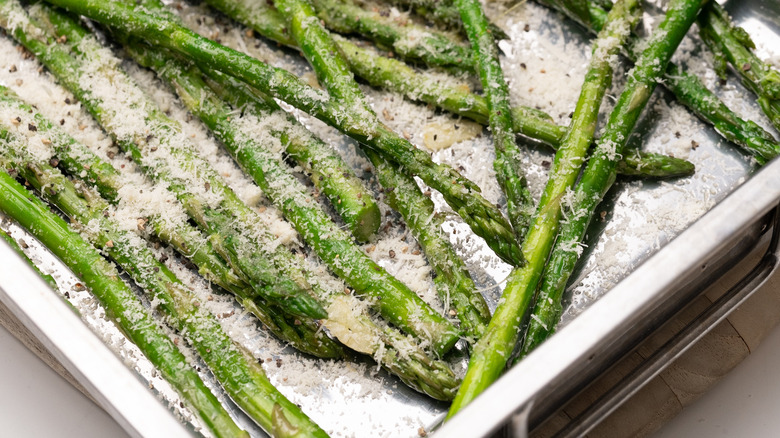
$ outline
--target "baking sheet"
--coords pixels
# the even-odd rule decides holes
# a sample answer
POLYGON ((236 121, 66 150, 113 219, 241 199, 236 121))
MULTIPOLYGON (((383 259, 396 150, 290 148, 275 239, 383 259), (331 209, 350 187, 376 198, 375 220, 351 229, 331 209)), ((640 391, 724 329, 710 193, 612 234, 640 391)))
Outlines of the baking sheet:
MULTIPOLYGON (((710 129, 674 102, 667 93, 657 91, 631 145, 686 158, 697 165, 697 174, 690 178, 664 182, 619 181, 600 210, 608 213, 603 221, 597 221, 589 231, 585 251, 587 258, 577 271, 575 285, 568 292, 564 323, 568 322, 756 171, 753 163, 726 144, 710 129)), ((321 361, 303 357, 259 331, 256 323, 238 308, 232 308, 231 299, 219 296, 212 308, 235 339, 247 346, 263 364, 276 385, 333 436, 413 436, 430 429, 447 407, 414 392, 364 358, 351 358, 344 361, 321 361)), ((490 3, 490 13, 513 39, 500 43, 506 57, 502 60, 515 103, 524 103, 549 112, 560 123, 566 123, 576 100, 589 56, 587 35, 534 2, 515 5, 490 3)), ((179 406, 178 398, 131 345, 104 318, 99 305, 86 294, 74 290, 75 279, 25 236, 32 254, 47 272, 54 271, 60 286, 88 324, 148 383, 183 421, 193 423, 193 431, 201 431, 193 417, 179 406)), ((22 58, 4 36, 0 44, 7 55, 0 60, 0 81, 35 103, 52 118, 65 111, 82 111, 62 106, 64 93, 48 78, 37 74, 37 64, 22 58), (27 87, 44 86, 50 102, 27 87), (17 72, 10 73, 10 65, 17 65, 17 72)), ((493 307, 510 268, 501 262, 455 217, 444 225, 464 258, 493 307)), ((365 88, 376 110, 395 130, 408 133, 416 144, 422 145, 425 132, 457 122, 453 119, 390 95, 365 88)), ((311 74, 295 53, 257 43, 231 24, 205 15, 203 8, 184 5, 183 13, 188 20, 201 22, 201 30, 277 65, 291 68, 310 80, 311 74)), ((433 154, 435 160, 453 165, 482 187, 489 200, 502 202, 491 171, 492 148, 488 133, 433 154)), ((392 212, 380 237, 365 247, 391 272, 409 283, 430 274, 421 258, 390 259, 386 250, 415 246, 392 212)), ((693 55, 678 59, 700 75, 737 111, 765 126, 769 125, 749 98, 749 93, 734 80, 722 86, 708 66, 710 54, 699 51, 695 36, 682 44, 682 51, 693 55)), ((780 40, 775 29, 762 1, 740 2, 736 18, 756 38, 761 56, 780 57, 780 40)), ((175 118, 179 118, 200 143, 212 141, 200 125, 188 120, 178 101, 166 90, 153 82, 149 73, 131 67, 132 73, 175 118)), ((342 135, 301 114, 300 120, 346 154, 361 174, 367 164, 342 135)), ((532 146, 525 158, 532 188, 537 195, 542 191, 551 153, 532 146)), ((92 123, 73 135, 100 151, 112 146, 92 123)), ((224 401, 257 437, 264 434, 247 422, 228 400, 224 401)), ((440 308, 429 281, 426 289, 417 291, 440 308)), ((187 279, 206 295, 212 292, 195 278, 187 279)), ((466 365, 462 355, 451 359, 456 369, 466 365)), ((611 95, 618 94, 621 84, 619 72, 611 95)), ((439 209, 447 211, 439 196, 433 195, 439 209)), ((648 13, 643 25, 658 24, 648 13)), ((231 184, 243 184, 239 175, 232 175, 231 184)), ((612 100, 606 99, 604 112, 608 111, 612 100)), ((213 378, 204 372, 204 378, 213 384, 213 378)))

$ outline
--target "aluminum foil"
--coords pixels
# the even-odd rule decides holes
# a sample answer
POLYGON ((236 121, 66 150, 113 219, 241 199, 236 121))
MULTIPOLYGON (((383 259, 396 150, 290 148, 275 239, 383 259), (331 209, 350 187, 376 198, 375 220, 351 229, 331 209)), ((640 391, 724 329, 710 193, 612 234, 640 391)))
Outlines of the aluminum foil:
MULTIPOLYGON (((657 90, 629 146, 675 155, 692 161, 698 170, 693 177, 660 182, 619 179, 600 208, 583 247, 584 255, 567 292, 563 325, 573 318, 745 180, 756 170, 755 164, 678 104, 668 92, 657 90)), ((337 362, 308 359, 272 339, 237 305, 229 316, 220 316, 227 331, 263 362, 274 384, 333 436, 409 437, 426 434, 446 411, 447 406, 409 389, 366 358, 352 357, 337 362)), ((574 106, 589 56, 589 37, 574 25, 561 20, 560 16, 532 3, 521 2, 517 4, 489 3, 489 12, 511 37, 500 44, 514 103, 535 106, 550 113, 560 123, 566 123, 574 106), (544 89, 545 78, 555 86, 544 89), (557 88, 568 92, 548 94, 557 88)), ((63 295, 80 311, 86 323, 126 362, 195 433, 206 434, 191 414, 181 407, 177 396, 130 343, 105 319, 98 303, 76 285, 78 280, 23 231, 4 222, 4 227, 27 244, 29 253, 45 272, 54 272, 63 295)), ((501 261, 454 215, 444 224, 460 254, 465 258, 483 294, 494 309, 510 267, 501 261)), ((431 127, 452 125, 461 121, 405 101, 399 97, 364 88, 378 113, 394 128, 409 135, 414 143, 424 146, 424 135, 431 127), (412 111, 415 117, 399 117, 412 111)), ((733 78, 722 85, 709 67, 711 59, 693 31, 682 46, 677 61, 698 74, 735 110, 769 128, 748 91, 733 78)), ((493 154, 488 132, 432 154, 435 160, 453 165, 482 187, 487 198, 502 203, 491 169, 493 154)), ((770 2, 746 1, 728 5, 738 21, 755 37, 761 57, 780 58, 779 11, 767 11, 770 2)), ((303 114, 297 114, 300 120, 348 156, 361 174, 366 165, 350 140, 303 114)), ((531 186, 538 198, 552 157, 549 151, 529 143, 525 160, 531 186)), ((296 54, 257 43, 258 55, 277 65, 291 68, 304 77, 312 77, 307 65, 296 54)), ((387 226, 373 246, 394 238, 403 245, 415 245, 393 213, 388 213, 387 226)), ((244 427, 255 436, 266 436, 225 397, 210 374, 201 373, 244 427)), ((620 68, 603 112, 607 113, 620 89, 627 65, 620 68)), ((392 273, 400 275, 409 267, 387 256, 378 260, 392 273)), ((648 33, 657 22, 657 12, 651 4, 642 23, 648 33)), ((461 372, 467 360, 462 350, 449 359, 461 372)), ((449 212, 439 195, 432 195, 440 212, 449 212)), ((185 7, 185 14, 200 15, 204 9, 185 7)), ((206 20, 204 25, 218 27, 215 22, 206 20)))

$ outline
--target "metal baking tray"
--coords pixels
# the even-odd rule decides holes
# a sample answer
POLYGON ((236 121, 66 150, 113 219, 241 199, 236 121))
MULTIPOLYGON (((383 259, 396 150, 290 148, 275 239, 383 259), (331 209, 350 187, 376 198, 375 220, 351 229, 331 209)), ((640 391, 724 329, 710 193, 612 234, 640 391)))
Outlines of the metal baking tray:
MULTIPOLYGON (((508 423, 517 426, 505 430, 521 436, 606 368, 609 364, 686 304, 725 269, 757 245, 761 236, 771 227, 769 215, 780 199, 780 163, 774 162, 757 172, 753 163, 721 141, 715 132, 675 105, 670 95, 657 91, 630 144, 635 147, 683 156, 697 164, 697 176, 670 182, 619 181, 605 201, 606 220, 597 220, 589 231, 584 258, 567 293, 568 306, 559 332, 448 423, 436 429, 448 406, 413 392, 366 360, 351 358, 339 363, 313 361, 277 344, 260 332, 238 339, 265 363, 272 380, 333 436, 417 436, 423 429, 444 437, 487 436, 508 423), (289 381, 270 363, 305 365, 315 376, 326 367, 343 369, 344 377, 313 386, 289 381)), ((156 436, 167 425, 166 437, 202 433, 197 423, 143 359, 125 345, 116 348, 114 328, 99 316, 81 315, 96 335, 86 329, 62 298, 54 294, 4 245, 0 245, 0 299, 132 436, 156 436), (130 397, 153 398, 148 386, 163 403, 128 403, 130 397), (83 358, 101 356, 100 370, 83 358), (115 345, 110 350, 101 339, 115 345)), ((572 109, 588 57, 588 37, 574 25, 531 2, 517 6, 490 3, 490 11, 513 39, 501 43, 504 65, 516 103, 537 105, 564 124, 569 113, 534 85, 544 74, 565 91, 572 109)), ((493 307, 510 268, 491 256, 481 240, 473 236, 459 220, 453 218, 445 225, 493 307)), ((500 200, 489 170, 492 155, 489 136, 482 136, 434 153, 434 159, 452 164, 483 187, 488 199, 500 200)), ((738 23, 745 25, 757 40, 762 55, 780 56, 780 12, 775 2, 756 0, 727 4, 738 23)), ((681 51, 694 54, 683 61, 707 80, 737 111, 767 125, 747 91, 739 85, 720 86, 693 42, 685 42, 681 51)), ((415 143, 432 123, 453 123, 444 115, 429 111, 414 121, 387 120, 395 128, 411 132, 415 143)), ((533 190, 540 192, 551 155, 531 145, 526 158, 533 190)), ((305 75, 306 67, 294 53, 264 48, 258 54, 305 75)), ((354 144, 303 115, 301 120, 348 155, 354 155, 354 144)), ((409 111, 412 105, 370 90, 369 95, 378 113, 409 111)), ((224 403, 253 435, 266 436, 251 425, 222 393, 224 403)), ((35 258, 48 267, 54 262, 27 237, 35 258)), ((225 323, 240 327, 251 326, 239 311, 225 323)), ((94 308, 88 300, 70 293, 71 305, 94 308)), ((401 273, 405 266, 388 259, 380 261, 392 272, 401 273)), ((767 262, 749 285, 754 286, 772 266, 767 262)), ((460 356, 450 359, 455 367, 463 367, 467 358, 460 356)), ((171 108, 177 104, 162 92, 158 98, 171 108)), ((204 26, 219 26, 225 38, 224 23, 202 20, 204 26)), ((74 280, 63 273, 60 281, 66 286, 74 280)), ((646 14, 645 27, 653 26, 652 15, 646 14)), ((438 208, 447 209, 434 193, 438 208)), ((618 79, 612 93, 620 92, 618 79)))

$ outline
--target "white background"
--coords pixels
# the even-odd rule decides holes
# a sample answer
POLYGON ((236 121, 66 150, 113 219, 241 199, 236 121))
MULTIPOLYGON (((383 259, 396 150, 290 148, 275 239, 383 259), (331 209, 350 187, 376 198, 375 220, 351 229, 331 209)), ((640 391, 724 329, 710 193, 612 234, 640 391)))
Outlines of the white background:
POLYGON ((0 437, 49 437, 68 438, 72 437, 91 438, 122 438, 128 436, 105 412, 78 391, 40 360, 4 328, 0 325, 0 437))

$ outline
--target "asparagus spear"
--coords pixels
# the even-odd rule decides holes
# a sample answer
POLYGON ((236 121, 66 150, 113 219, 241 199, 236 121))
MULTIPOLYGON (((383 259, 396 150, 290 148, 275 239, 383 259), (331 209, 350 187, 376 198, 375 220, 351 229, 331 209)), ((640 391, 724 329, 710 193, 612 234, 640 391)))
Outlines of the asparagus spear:
MULTIPOLYGON (((729 108, 713 93, 705 86, 697 76, 684 71, 673 63, 669 63, 662 82, 675 96, 680 102, 687 107, 703 121, 714 126, 717 132, 727 140, 739 146, 747 153, 753 156, 760 165, 780 154, 780 145, 771 134, 752 121, 743 119, 729 108)), ((589 1, 589 9, 591 16, 591 26, 586 27, 593 32, 599 31, 603 26, 606 13, 602 5, 589 1)), ((574 13, 563 5, 555 5, 546 0, 538 0, 543 4, 554 7, 575 20, 574 13)), ((630 58, 636 59, 637 54, 630 50, 628 54, 630 58)))
POLYGON ((656 178, 660 179, 687 176, 692 175, 695 171, 695 167, 693 163, 660 154, 643 152, 636 149, 625 152, 621 160, 618 161, 616 170, 619 175, 630 176, 641 178, 656 178))
MULTIPOLYGON (((304 240, 332 270, 359 294, 369 298, 387 320, 432 343, 435 351, 442 355, 458 341, 457 331, 448 321, 439 315, 406 286, 390 275, 353 243, 351 238, 332 221, 273 152, 283 148, 281 139, 272 135, 258 138, 263 128, 275 122, 276 118, 263 107, 249 104, 243 106, 243 116, 235 116, 233 109, 212 92, 201 78, 199 71, 188 68, 159 50, 144 49, 138 44, 128 44, 127 47, 136 60, 159 73, 176 91, 189 110, 205 123, 239 164, 257 183, 263 191, 294 225, 304 240)), ((223 96, 237 98, 241 92, 239 88, 222 89, 223 96)))
POLYGON ((649 40, 647 46, 638 58, 636 65, 628 75, 628 82, 611 114, 603 135, 597 142, 597 148, 590 160, 575 191, 572 205, 568 206, 570 217, 562 226, 543 276, 534 311, 522 349, 522 354, 527 354, 553 332, 559 318, 562 307, 560 301, 564 289, 577 261, 579 245, 596 208, 614 181, 615 177, 616 157, 620 155, 642 111, 660 78, 667 71, 667 65, 674 52, 706 0, 674 0, 669 5, 665 18, 649 40))
MULTIPOLYGON (((468 52, 455 43, 447 42, 446 36, 433 30, 409 23, 401 25, 374 13, 370 13, 345 0, 318 0, 314 4, 327 27, 338 32, 358 33, 371 39, 380 45, 393 48, 401 56, 416 61, 422 61, 432 66, 455 67, 466 62, 460 69, 471 70, 474 64, 469 62, 468 52)), ((251 26, 262 35, 284 45, 295 46, 295 42, 289 33, 285 21, 270 3, 248 0, 207 0, 208 4, 232 17, 243 17, 238 20, 252 22, 251 26)), ((501 28, 493 26, 494 32, 502 38, 508 38, 501 28)))
POLYGON ((503 369, 519 335, 518 329, 532 299, 557 233, 562 212, 564 193, 573 186, 594 136, 600 105, 612 79, 613 69, 611 64, 642 14, 639 0, 619 0, 611 11, 607 24, 599 35, 575 110, 571 125, 555 157, 548 181, 522 247, 528 264, 511 272, 500 303, 488 328, 488 333, 475 347, 464 382, 448 414, 452 416, 465 406, 495 380, 503 369))
POLYGON ((483 237, 491 248, 508 263, 522 264, 522 257, 509 225, 496 206, 491 204, 480 195, 478 187, 448 166, 434 163, 426 152, 418 149, 380 122, 374 113, 366 106, 349 99, 342 100, 338 93, 332 94, 332 99, 306 85, 290 73, 270 66, 245 55, 212 42, 171 21, 152 16, 115 2, 53 0, 52 3, 89 17, 101 23, 189 57, 203 67, 218 70, 242 80, 271 96, 283 100, 337 128, 353 138, 379 151, 385 158, 398 162, 408 174, 418 176, 427 184, 441 193, 455 212, 459 214, 478 236, 483 237))
MULTIPOLYGON (((744 85, 752 91, 758 98, 758 103, 775 128, 780 131, 780 73, 764 62, 754 54, 755 44, 745 30, 732 24, 729 15, 721 5, 711 2, 704 10, 699 19, 701 34, 704 40, 716 55, 716 59, 728 60, 741 79, 744 85)), ((716 69, 725 78, 725 62, 721 68, 716 69)), ((767 161, 772 158, 762 157, 767 161)))
POLYGON ((769 133, 753 121, 743 119, 731 110, 709 90, 705 86, 697 76, 682 71, 679 66, 670 63, 667 68, 666 77, 675 77, 671 81, 667 79, 664 83, 674 94, 678 101, 687 107, 702 120, 713 125, 716 130, 723 138, 740 147, 743 152, 752 156, 761 166, 780 154, 780 143, 769 133))
POLYGON ((593 25, 597 25, 599 30, 606 24, 607 15, 605 11, 602 15, 598 13, 601 7, 594 2, 586 0, 543 0, 544 3, 553 8, 560 10, 565 10, 568 16, 583 26, 587 28, 593 25), (595 18, 592 14, 592 9, 596 9, 595 18))
MULTIPOLYGON (((333 35, 353 72, 373 86, 401 94, 412 100, 424 102, 461 116, 466 117, 484 125, 488 124, 489 113, 487 101, 484 97, 470 92, 466 87, 458 88, 442 84, 437 80, 418 72, 401 61, 383 57, 368 49, 360 47, 344 38, 333 35)), ((517 107, 512 109, 513 114, 514 132, 530 137, 549 145, 557 145, 564 132, 564 128, 554 124, 550 116, 540 111, 527 107, 517 107)))
POLYGON ((0 172, 0 210, 16 221, 46 246, 84 282, 105 308, 108 316, 143 353, 180 395, 184 401, 215 435, 221 437, 249 436, 238 427, 170 339, 164 334, 132 291, 120 278, 119 272, 76 232, 72 230, 59 216, 50 212, 46 206, 5 172, 0 172))
MULTIPOLYGON (((26 22, 25 26, 36 27, 37 31, 25 31, 19 25, 10 30, 17 39, 39 58, 59 80, 77 96, 98 121, 133 158, 150 178, 165 185, 176 196, 192 219, 206 231, 215 248, 255 291, 292 314, 322 319, 326 314, 320 303, 308 293, 310 287, 302 276, 298 259, 267 230, 263 228, 255 212, 247 207, 206 162, 195 155, 189 142, 176 123, 165 116, 117 66, 118 60, 97 41, 75 22, 50 8, 41 5, 30 10, 38 17, 26 22), (67 43, 57 43, 55 39, 63 35, 67 43)), ((24 14, 22 8, 13 0, 1 0, 0 6, 5 5, 0 18, 4 27, 16 24, 8 18, 24 14)))
MULTIPOLYGON (((373 86, 386 89, 403 95, 411 100, 420 101, 471 119, 485 125, 489 124, 487 103, 484 97, 465 90, 441 84, 438 80, 422 74, 400 61, 381 56, 369 49, 360 47, 337 35, 333 36, 353 73, 373 86)), ((207 0, 209 4, 253 29, 262 35, 281 44, 295 46, 278 11, 268 6, 266 2, 254 0, 207 0)), ((514 107, 513 112, 513 128, 516 132, 556 148, 566 129, 553 123, 551 118, 544 113, 529 107, 514 107)), ((655 178, 668 178, 690 175, 693 170, 692 164, 684 160, 651 153, 639 152, 639 157, 620 166, 630 175, 655 178)))
POLYGON ((472 54, 477 60, 477 68, 486 97, 489 113, 489 122, 495 148, 495 159, 493 164, 498 182, 506 197, 508 215, 518 240, 522 241, 526 233, 534 206, 533 200, 527 185, 522 167, 521 156, 512 127, 513 123, 509 100, 509 92, 498 57, 498 49, 494 39, 488 29, 488 21, 478 0, 456 0, 455 3, 460 12, 466 33, 472 45, 472 54))
POLYGON ((311 0, 317 12, 317 16, 323 20, 328 29, 344 34, 359 34, 371 40, 381 47, 390 48, 403 59, 414 62, 422 62, 432 67, 443 67, 463 71, 473 71, 475 64, 468 48, 453 41, 451 37, 411 23, 400 23, 396 20, 383 17, 377 12, 370 12, 354 4, 349 0, 311 0))

